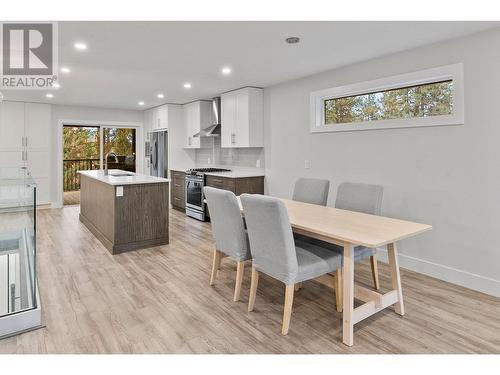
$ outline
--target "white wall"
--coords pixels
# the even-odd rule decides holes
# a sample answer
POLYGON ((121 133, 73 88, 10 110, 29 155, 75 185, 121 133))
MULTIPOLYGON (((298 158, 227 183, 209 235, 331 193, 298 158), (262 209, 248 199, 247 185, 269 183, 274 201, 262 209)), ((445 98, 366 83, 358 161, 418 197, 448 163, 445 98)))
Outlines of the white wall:
POLYGON ((382 215, 431 224, 434 231, 401 242, 399 246, 402 266, 494 295, 500 296, 500 182, 500 125, 499 120, 500 78, 500 31, 499 29, 380 58, 267 88, 264 93, 265 98, 266 180, 268 194, 290 198, 295 180, 299 176, 327 177, 331 182, 329 205, 334 205, 336 188, 341 181, 349 181, 381 184, 385 187, 382 215), (309 95, 312 91, 460 62, 464 62, 465 94, 465 125, 454 126, 313 134, 309 133, 309 95), (310 160, 311 169, 303 168, 306 159, 310 160))
MULTIPOLYGON (((87 121, 91 123, 106 121, 113 122, 136 123, 143 124, 143 112, 139 111, 99 108, 76 106, 52 105, 52 128, 51 141, 52 147, 51 164, 52 168, 51 173, 51 198, 54 206, 61 206, 62 204, 60 192, 62 191, 62 181, 59 177, 58 170, 59 166, 58 161, 58 156, 62 149, 59 120, 66 120, 87 121)), ((143 145, 138 136, 137 143, 137 147, 143 149, 143 145)), ((138 163, 138 167, 143 168, 143 163, 138 163)), ((139 158, 139 154, 136 160, 142 160, 145 158, 139 158)))

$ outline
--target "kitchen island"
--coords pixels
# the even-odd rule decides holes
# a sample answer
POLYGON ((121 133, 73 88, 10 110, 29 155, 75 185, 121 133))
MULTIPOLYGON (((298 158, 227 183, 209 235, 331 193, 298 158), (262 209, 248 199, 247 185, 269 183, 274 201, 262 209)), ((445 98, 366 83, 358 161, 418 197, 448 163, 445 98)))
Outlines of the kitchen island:
POLYGON ((89 171, 79 171, 81 186, 80 220, 101 242, 112 254, 167 244, 169 243, 169 179, 150 176, 119 170, 109 170, 108 175, 102 170, 93 170, 89 171))

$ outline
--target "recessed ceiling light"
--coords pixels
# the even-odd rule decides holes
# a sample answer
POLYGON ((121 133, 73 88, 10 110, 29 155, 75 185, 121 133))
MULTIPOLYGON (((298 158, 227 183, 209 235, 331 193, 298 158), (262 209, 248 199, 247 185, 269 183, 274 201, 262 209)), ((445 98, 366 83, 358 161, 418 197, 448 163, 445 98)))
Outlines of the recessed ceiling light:
POLYGON ((164 94, 160 93, 158 95, 157 93, 157 98, 162 99, 164 98, 164 94))
POLYGON ((69 73, 72 71, 67 67, 61 67, 61 69, 60 69, 62 73, 69 73))
POLYGON ((143 106, 146 104, 142 101, 139 101, 138 104, 139 106, 143 106))
POLYGON ((48 93, 46 95, 47 98, 52 98, 55 96, 53 95, 54 94, 48 93))
POLYGON ((291 44, 295 44, 300 42, 300 38, 298 37, 290 37, 286 38, 286 43, 291 44))
POLYGON ((230 67, 223 67, 221 71, 223 75, 229 75, 231 72, 232 71, 230 67))
POLYGON ((74 44, 74 48, 80 51, 88 50, 87 49, 87 45, 85 43, 81 42, 77 42, 75 43, 74 44))
POLYGON ((187 89, 190 89, 192 87, 190 83, 184 83, 183 87, 187 89))
POLYGON ((52 87, 55 88, 60 88, 60 84, 56 82, 52 84, 52 87))

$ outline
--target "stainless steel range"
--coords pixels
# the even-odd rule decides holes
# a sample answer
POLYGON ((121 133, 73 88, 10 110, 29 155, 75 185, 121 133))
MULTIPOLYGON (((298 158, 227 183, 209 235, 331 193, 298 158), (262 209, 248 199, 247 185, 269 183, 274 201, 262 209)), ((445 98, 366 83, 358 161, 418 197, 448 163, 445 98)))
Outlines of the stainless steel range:
POLYGON ((204 203, 203 188, 205 184, 205 173, 214 172, 229 172, 229 169, 215 168, 194 168, 186 171, 186 215, 202 221, 206 221, 206 204, 204 203))

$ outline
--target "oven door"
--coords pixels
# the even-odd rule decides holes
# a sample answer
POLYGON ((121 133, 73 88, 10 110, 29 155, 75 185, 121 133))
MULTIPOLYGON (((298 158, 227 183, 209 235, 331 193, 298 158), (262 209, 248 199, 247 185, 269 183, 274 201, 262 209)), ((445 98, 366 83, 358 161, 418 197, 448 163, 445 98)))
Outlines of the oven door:
POLYGON ((186 206, 197 210, 204 211, 203 194, 203 179, 186 177, 186 206))

